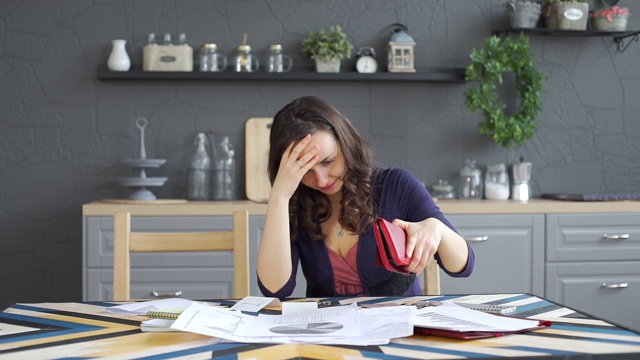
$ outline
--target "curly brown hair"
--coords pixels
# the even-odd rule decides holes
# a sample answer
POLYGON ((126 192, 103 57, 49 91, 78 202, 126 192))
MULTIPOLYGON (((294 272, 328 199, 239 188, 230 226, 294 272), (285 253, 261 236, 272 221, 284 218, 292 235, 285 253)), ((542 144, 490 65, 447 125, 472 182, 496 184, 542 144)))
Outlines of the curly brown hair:
MULTIPOLYGON (((305 96, 296 99, 284 107, 275 115, 270 132, 270 149, 268 159, 268 175, 272 185, 275 180, 282 157, 289 145, 300 140, 308 134, 312 134, 317 131, 324 131, 333 136, 339 144, 344 158, 346 169, 343 181, 341 209, 338 219, 344 229, 353 232, 362 233, 371 226, 374 216, 371 186, 372 162, 372 149, 347 118, 334 107, 323 99, 313 96, 305 96)), ((307 232, 310 238, 315 240, 324 238, 319 224, 331 216, 330 202, 325 194, 300 184, 289 201, 289 214, 292 239, 296 239, 299 232, 307 232)))

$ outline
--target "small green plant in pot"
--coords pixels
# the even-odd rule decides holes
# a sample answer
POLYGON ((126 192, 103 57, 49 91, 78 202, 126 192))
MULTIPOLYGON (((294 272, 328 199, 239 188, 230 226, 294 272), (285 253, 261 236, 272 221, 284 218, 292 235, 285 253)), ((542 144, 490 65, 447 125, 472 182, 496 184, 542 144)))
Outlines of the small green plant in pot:
POLYGON ((345 58, 350 58, 354 47, 340 26, 336 25, 329 28, 328 30, 323 28, 318 31, 312 31, 307 38, 303 39, 301 50, 303 55, 316 61, 316 70, 319 72, 339 72, 340 68, 340 61, 345 58), (326 63, 330 63, 329 68, 325 68, 326 63))
POLYGON ((529 38, 521 34, 517 41, 508 37, 503 40, 496 36, 492 36, 486 40, 484 46, 480 50, 473 49, 470 54, 471 63, 466 70, 466 81, 475 82, 474 86, 465 91, 465 105, 473 112, 481 110, 485 120, 480 123, 478 129, 480 134, 490 135, 495 143, 501 147, 508 148, 512 146, 519 147, 532 137, 536 129, 535 117, 541 112, 542 108, 540 94, 544 87, 543 83, 546 76, 535 68, 530 55, 529 38), (505 114, 506 104, 501 102, 496 92, 497 84, 502 84, 504 72, 511 72, 515 74, 515 89, 520 99, 520 105, 513 115, 505 114))

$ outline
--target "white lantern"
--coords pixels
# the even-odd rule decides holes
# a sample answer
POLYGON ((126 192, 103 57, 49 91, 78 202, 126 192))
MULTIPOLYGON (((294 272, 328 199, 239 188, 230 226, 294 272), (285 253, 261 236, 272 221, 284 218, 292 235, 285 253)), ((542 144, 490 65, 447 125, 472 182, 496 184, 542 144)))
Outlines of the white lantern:
POLYGON ((407 32, 407 27, 401 24, 394 24, 394 30, 388 45, 388 71, 398 73, 412 73, 416 72, 414 62, 414 53, 415 41, 407 32))

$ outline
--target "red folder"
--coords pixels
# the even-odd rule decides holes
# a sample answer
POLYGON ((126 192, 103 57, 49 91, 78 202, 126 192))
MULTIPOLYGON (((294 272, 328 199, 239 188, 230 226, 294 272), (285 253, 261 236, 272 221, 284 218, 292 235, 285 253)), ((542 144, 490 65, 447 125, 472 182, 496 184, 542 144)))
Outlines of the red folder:
POLYGON ((404 266, 409 265, 411 258, 406 256, 406 234, 404 230, 398 226, 382 218, 377 218, 374 222, 374 232, 378 247, 376 266, 384 266, 387 270, 407 275, 412 275, 404 269, 404 266))
POLYGON ((509 332, 481 332, 467 331, 467 332, 447 330, 426 328, 422 327, 414 327, 414 334, 418 335, 433 336, 467 340, 487 338, 505 336, 503 335, 522 333, 544 328, 552 326, 552 322, 550 321, 541 320, 537 327, 529 328, 524 330, 509 332))

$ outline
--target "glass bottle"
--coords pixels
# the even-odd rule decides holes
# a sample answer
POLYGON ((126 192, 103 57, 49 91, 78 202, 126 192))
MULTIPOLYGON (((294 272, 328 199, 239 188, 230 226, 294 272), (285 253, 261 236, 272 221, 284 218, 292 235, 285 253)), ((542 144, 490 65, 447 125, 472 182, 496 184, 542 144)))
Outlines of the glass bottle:
POLYGON ((487 171, 485 177, 485 198, 492 200, 505 200, 509 198, 510 190, 509 176, 506 169, 506 165, 503 163, 498 163, 494 164, 487 165, 487 171))
POLYGON ((292 58, 289 56, 284 54, 283 51, 282 45, 278 44, 273 44, 268 47, 267 52, 267 72, 275 73, 279 73, 286 72, 290 71, 292 67, 292 58))
POLYGON ((184 46, 188 45, 185 33, 181 33, 179 34, 178 45, 184 45, 184 46))
POLYGON ((200 71, 205 72, 217 72, 221 71, 225 69, 227 65, 227 59, 224 55, 217 52, 217 45, 213 43, 203 44, 200 50, 200 71))
POLYGON ((259 67, 259 61, 256 57, 252 55, 251 51, 251 47, 248 45, 239 45, 236 50, 233 60, 234 72, 256 72, 259 67))
POLYGON ((155 33, 151 32, 153 33, 149 33, 148 38, 147 46, 148 45, 157 45, 157 42, 155 33))
POLYGON ((171 46, 173 45, 172 38, 170 33, 166 33, 165 32, 164 37, 163 45, 167 46, 171 46))
POLYGON ((465 166, 460 171, 459 194, 460 199, 482 199, 483 191, 483 185, 481 175, 481 170, 475 166, 475 160, 465 159, 465 166))
POLYGON ((213 199, 216 200, 230 200, 234 199, 235 193, 235 162, 233 146, 228 137, 224 136, 217 146, 215 172, 213 199))
POLYGON ((196 150, 192 156, 189 170, 188 193, 188 200, 209 200, 210 190, 210 160, 205 147, 206 141, 206 137, 204 133, 198 133, 195 140, 196 150))

